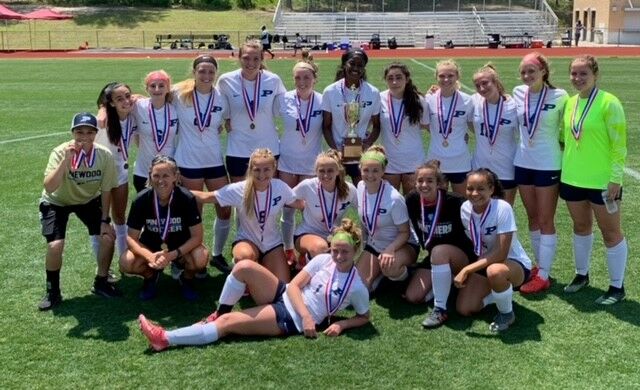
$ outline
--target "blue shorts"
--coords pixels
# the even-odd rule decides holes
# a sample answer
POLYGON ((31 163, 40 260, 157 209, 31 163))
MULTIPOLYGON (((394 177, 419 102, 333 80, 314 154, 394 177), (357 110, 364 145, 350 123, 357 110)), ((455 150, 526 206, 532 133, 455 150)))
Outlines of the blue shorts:
POLYGON ((499 179, 500 182, 504 190, 509 190, 514 189, 518 186, 517 185, 515 180, 509 180, 499 179))
POLYGON ((515 181, 517 185, 532 185, 538 187, 546 187, 555 185, 560 182, 560 170, 537 170, 515 166, 515 181))
MULTIPOLYGON (((559 195, 561 199, 570 202, 574 202, 583 201, 587 200, 593 204, 604 205, 604 202, 602 198, 602 192, 605 189, 592 189, 577 187, 561 182, 560 185, 559 195)), ((622 187, 618 196, 615 200, 622 200, 622 187)))
POLYGON ((466 179, 469 172, 452 172, 450 173, 444 173, 445 178, 451 183, 454 184, 458 184, 463 183, 466 179))
POLYGON ((188 179, 216 179, 224 177, 227 177, 227 172, 224 165, 219 166, 202 168, 189 168, 179 167, 180 175, 188 179))
POLYGON ((283 281, 279 281, 275 297, 271 305, 275 311, 277 324, 283 336, 295 335, 300 334, 291 315, 288 311, 284 302, 283 295, 286 290, 286 285, 283 281))
POLYGON ((520 287, 527 282, 528 282, 531 276, 531 270, 526 268, 521 262, 514 260, 512 260, 522 267, 524 275, 523 283, 521 285, 513 287, 514 292, 515 291, 519 291, 520 287))
MULTIPOLYGON (((249 157, 244 158, 246 157, 228 156, 228 154, 225 158, 226 168, 228 172, 230 177, 245 177, 247 173, 248 168, 250 159, 249 157)), ((275 158, 277 160, 279 159, 279 155, 276 155, 275 158)))

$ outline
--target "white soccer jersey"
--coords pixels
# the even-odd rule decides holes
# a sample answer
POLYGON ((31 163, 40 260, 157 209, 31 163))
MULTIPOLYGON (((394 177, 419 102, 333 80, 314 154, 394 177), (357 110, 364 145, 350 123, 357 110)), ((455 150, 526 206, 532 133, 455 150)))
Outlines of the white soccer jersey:
POLYGON ((278 161, 278 170, 296 175, 314 175, 314 168, 316 156, 321 152, 323 115, 322 104, 322 95, 317 92, 313 92, 313 103, 310 108, 311 99, 305 101, 298 99, 295 89, 284 94, 280 106, 280 114, 283 120, 284 130, 280 139, 280 157, 278 161), (301 131, 304 127, 305 131, 301 131))
POLYGON ((230 156, 248 158, 256 148, 269 148, 275 155, 279 154, 279 139, 274 119, 279 113, 279 95, 285 94, 286 90, 279 76, 266 70, 261 71, 259 79, 251 81, 242 78, 240 69, 221 75, 218 81, 217 88, 226 99, 229 109, 228 113, 231 123, 231 129, 228 135, 228 143, 226 153, 230 156), (253 121, 250 117, 249 113, 254 106, 256 85, 260 80, 257 94, 258 106, 253 121))
POLYGON ((540 103, 541 92, 537 93, 531 93, 528 105, 528 110, 531 123, 537 123, 531 118, 535 117, 536 108, 539 107, 538 121, 530 142, 529 127, 525 117, 525 103, 528 87, 523 85, 513 88, 513 98, 516 104, 520 136, 520 141, 516 150, 514 165, 526 168, 540 170, 560 170, 562 153, 559 142, 559 135, 561 127, 565 102, 568 98, 567 92, 562 89, 553 89, 547 88, 544 101, 540 103))
POLYGON ((120 125, 124 136, 120 144, 116 145, 112 144, 108 137, 107 129, 105 128, 99 129, 96 137, 95 142, 107 148, 113 154, 118 180, 118 186, 122 185, 128 182, 128 159, 131 143, 137 129, 134 116, 130 114, 127 119, 120 121, 120 125), (128 131, 128 135, 124 134, 128 131))
POLYGON ((429 111, 430 144, 427 154, 427 160, 437 159, 441 162, 440 167, 443 173, 456 173, 467 172, 471 170, 471 154, 465 137, 468 131, 468 124, 473 122, 473 103, 470 95, 458 90, 455 96, 440 98, 439 91, 433 94, 427 94, 426 100, 429 111), (447 117, 451 117, 451 126, 449 126, 447 117))
MULTIPOLYGON (((303 301, 310 313, 316 324, 322 323, 329 315, 326 298, 327 294, 327 287, 330 283, 329 300, 332 308, 340 304, 336 311, 342 310, 351 305, 357 314, 364 315, 369 312, 369 291, 362 281, 357 270, 353 269, 353 276, 350 285, 348 281, 350 273, 336 271, 334 274, 335 265, 330 254, 321 254, 316 256, 302 269, 311 276, 309 283, 303 287, 302 292, 303 301), (346 295, 340 303, 340 297, 346 290, 346 295)), ((286 292, 282 296, 285 304, 299 332, 304 332, 302 317, 297 313, 286 292)))
POLYGON ((215 167, 223 165, 223 161, 219 131, 227 114, 227 107, 226 100, 216 88, 211 93, 207 94, 196 93, 197 98, 190 104, 180 99, 178 91, 173 90, 173 103, 176 109, 179 122, 179 130, 180 136, 176 147, 175 158, 179 167, 189 168, 193 169, 215 167), (196 113, 196 103, 199 107, 196 113))
POLYGON ((390 94, 388 90, 380 93, 381 103, 380 119, 381 125, 381 142, 385 149, 386 155, 389 163, 385 170, 386 173, 393 174, 413 173, 419 165, 425 161, 425 155, 422 141, 423 131, 421 127, 422 124, 427 125, 429 120, 429 111, 425 100, 421 95, 420 100, 423 107, 423 114, 418 123, 412 124, 406 114, 400 119, 400 109, 402 105, 402 99, 391 98, 391 103, 393 106, 393 116, 389 101, 390 94))
POLYGON ((487 104, 488 115, 486 119, 489 128, 485 128, 484 98, 475 93, 472 97, 474 104, 474 125, 476 145, 472 161, 472 169, 489 168, 502 180, 514 180, 514 160, 518 129, 516 104, 513 98, 502 100, 502 114, 497 114, 499 104, 487 104), (490 137, 496 137, 492 147, 490 137), (498 130, 496 135, 495 126, 498 130))
POLYGON ((356 189, 352 184, 347 182, 349 189, 349 193, 346 199, 334 199, 337 194, 337 190, 331 193, 320 188, 318 177, 302 180, 293 190, 297 199, 301 199, 305 201, 301 224, 296 227, 295 235, 312 234, 325 238, 329 235, 331 229, 327 227, 326 216, 334 215, 332 221, 332 226, 339 226, 340 222, 350 207, 357 209, 357 194, 356 189), (323 200, 320 196, 319 191, 323 191, 323 200))
MULTIPOLYGON (((374 248, 377 252, 383 252, 386 247, 396 239, 399 230, 397 226, 409 222, 409 218, 407 208, 402 195, 388 182, 383 180, 382 184, 383 190, 373 194, 368 194, 364 182, 360 181, 357 187, 358 212, 363 229, 367 234, 367 244, 374 248), (383 193, 380 197, 377 194, 383 193), (380 199, 376 204, 376 199, 380 199)), ((410 234, 409 241, 412 241, 413 234, 410 234)))
POLYGON ((471 234, 470 227, 470 219, 473 215, 475 225, 481 235, 482 247, 482 254, 494 249, 497 244, 497 235, 512 232, 512 240, 507 259, 516 260, 530 270, 532 266, 531 261, 522 246, 517 237, 517 229, 514 214, 510 205, 505 201, 501 199, 492 199, 490 205, 491 209, 486 217, 485 223, 481 224, 482 215, 473 212, 471 202, 465 201, 460 209, 461 219, 467 236, 474 240, 471 234))
POLYGON ((338 149, 341 149, 349 130, 345 110, 345 104, 356 99, 360 102, 360 119, 356 131, 359 137, 366 138, 372 115, 373 116, 380 114, 380 95, 378 89, 364 80, 361 81, 360 89, 356 90, 355 94, 349 89, 345 87, 344 78, 331 84, 324 89, 322 106, 323 110, 331 113, 332 117, 332 135, 338 149))
POLYGON ((282 243, 282 235, 279 228, 280 216, 283 207, 293 202, 295 198, 293 191, 287 184, 278 179, 271 179, 271 194, 269 190, 261 191, 256 191, 256 197, 251 212, 247 215, 243 203, 243 196, 245 189, 246 181, 229 184, 214 192, 216 199, 221 206, 232 206, 236 208, 237 229, 236 240, 248 240, 254 244, 263 252, 273 248, 282 243))
POLYGON ((135 164, 134 174, 137 176, 147 178, 153 158, 160 154, 173 157, 175 150, 176 137, 178 129, 178 120, 174 105, 166 102, 162 109, 155 109, 149 110, 151 102, 149 98, 144 98, 136 101, 133 113, 137 124, 137 132, 139 139, 139 146, 135 164), (152 123, 155 119, 155 135, 152 129, 152 123))

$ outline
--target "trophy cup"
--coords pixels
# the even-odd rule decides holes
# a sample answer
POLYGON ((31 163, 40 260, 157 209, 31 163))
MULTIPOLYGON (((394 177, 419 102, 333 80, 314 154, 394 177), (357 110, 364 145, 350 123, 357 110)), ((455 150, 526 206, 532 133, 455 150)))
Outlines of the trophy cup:
MULTIPOLYGON (((362 140, 358 135, 356 131, 356 126, 358 125, 360 118, 360 102, 354 100, 345 104, 345 114, 349 128, 348 132, 344 140, 342 155, 343 162, 348 162, 359 161, 362 154, 362 140)), ((352 91, 356 90, 354 86, 352 86, 352 91)))

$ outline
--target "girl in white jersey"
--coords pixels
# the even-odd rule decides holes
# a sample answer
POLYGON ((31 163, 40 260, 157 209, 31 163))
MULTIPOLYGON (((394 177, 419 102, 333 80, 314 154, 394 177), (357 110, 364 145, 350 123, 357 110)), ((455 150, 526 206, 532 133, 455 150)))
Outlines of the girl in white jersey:
POLYGON ((485 168, 471 171, 467 179, 467 199, 461 207, 461 219, 467 235, 472 241, 477 260, 463 267, 454 277, 454 284, 459 290, 456 306, 458 313, 468 316, 478 312, 491 303, 495 303, 499 312, 490 326, 490 330, 494 332, 506 330, 515 320, 512 304, 513 290, 528 280, 531 268, 531 262, 517 238, 514 213, 510 205, 501 198, 503 194, 500 182, 496 174, 485 168))
POLYGON ((131 90, 129 86, 122 83, 114 82, 105 86, 98 97, 98 106, 105 108, 107 120, 106 128, 99 129, 95 142, 108 148, 113 155, 116 167, 118 180, 118 187, 111 189, 111 212, 116 234, 116 245, 119 257, 127 250, 127 239, 126 212, 128 201, 128 186, 129 146, 137 128, 132 112, 134 104, 131 97, 131 90))
POLYGON ((516 139, 518 130, 517 111, 515 101, 507 95, 497 72, 493 65, 487 64, 478 70, 474 75, 473 79, 477 93, 472 96, 474 107, 474 115, 473 120, 475 132, 476 146, 471 164, 474 169, 483 168, 488 168, 497 174, 505 193, 504 198, 509 204, 513 205, 516 193, 516 186, 514 178, 514 159, 516 148, 516 139))
POLYGON ((386 169, 384 178, 388 181, 398 190, 406 194, 415 187, 415 169, 424 162, 425 157, 422 142, 422 132, 428 123, 429 113, 424 99, 419 93, 412 81, 409 69, 406 65, 399 63, 392 63, 385 68, 384 76, 388 89, 380 93, 381 107, 380 119, 381 123, 381 140, 389 160, 389 165, 386 169))
MULTIPOLYGON (((284 128, 280 141, 280 158, 278 162, 278 177, 292 188, 305 179, 309 178, 314 176, 313 166, 316 156, 321 152, 323 115, 322 110, 322 95, 314 90, 317 77, 317 66, 309 61, 300 61, 294 65, 293 70, 295 89, 291 91, 286 92, 280 105, 284 128)), ((283 212, 283 221, 282 225, 285 251, 289 264, 295 262, 293 233, 295 225, 295 209, 286 208, 283 212)))
MULTIPOLYGON (((359 102, 360 108, 360 115, 356 130, 357 134, 362 140, 365 149, 376 141, 380 132, 380 97, 378 89, 366 81, 366 68, 368 57, 365 52, 359 49, 351 49, 343 54, 341 58, 341 64, 338 69, 334 83, 325 88, 323 94, 323 105, 324 117, 323 126, 324 138, 330 148, 342 151, 344 140, 348 133, 349 126, 346 116, 346 104, 352 102, 359 102)), ((346 172, 351 178, 354 184, 360 182, 360 174, 357 162, 349 162, 345 167, 346 172)))
POLYGON ((550 69, 547 59, 539 53, 534 52, 525 56, 520 64, 520 75, 524 85, 514 87, 513 96, 517 106, 520 138, 515 157, 515 179, 528 219, 528 224, 533 250, 538 266, 534 267, 531 280, 520 288, 521 293, 536 293, 546 290, 551 286, 549 277, 557 246, 557 239, 554 220, 558 197, 562 153, 560 149, 559 136, 564 106, 567 98, 567 91, 552 86, 549 80, 550 69))
POLYGON ((339 152, 330 149, 317 156, 315 163, 316 177, 304 180, 294 188, 295 197, 303 200, 305 204, 302 217, 302 221, 295 231, 294 239, 296 250, 300 253, 299 266, 304 266, 308 259, 327 252, 329 248, 327 238, 335 225, 346 213, 349 207, 357 207, 357 201, 356 188, 350 183, 345 181, 345 172, 340 160, 339 152))
POLYGON ((468 131, 473 130, 473 103, 470 95, 460 91, 460 67, 454 60, 446 60, 436 63, 436 74, 437 86, 432 87, 435 91, 426 95, 426 101, 428 106, 430 139, 427 160, 437 160, 441 162, 441 169, 447 180, 451 185, 452 191, 464 197, 466 186, 466 177, 471 168, 471 156, 468 145, 468 131))
POLYGON ((156 155, 163 155, 173 157, 175 149, 175 143, 178 127, 178 119, 172 101, 170 76, 163 70, 149 72, 145 78, 145 86, 150 97, 136 100, 133 113, 137 123, 138 151, 134 171, 134 187, 139 192, 146 186, 151 166, 151 162, 156 155))
MULTIPOLYGON (((175 156, 180 172, 182 185, 190 190, 202 190, 204 185, 209 192, 219 189, 229 183, 223 159, 220 136, 220 132, 227 112, 227 101, 214 86, 218 66, 217 62, 212 56, 205 54, 197 57, 193 62, 192 70, 194 78, 176 84, 173 90, 173 99, 179 122, 180 135, 176 148, 175 156)), ((231 271, 222 253, 230 231, 231 208, 216 206, 216 219, 214 227, 211 264, 223 272, 231 271)))
POLYGON ((243 181, 251 153, 258 148, 267 148, 279 156, 279 141, 276 126, 274 121, 279 112, 279 99, 286 91, 279 76, 264 69, 262 47, 259 41, 248 41, 243 44, 239 51, 239 56, 241 68, 221 75, 218 81, 217 88, 227 101, 229 109, 228 136, 226 154, 226 165, 231 182, 243 181))
POLYGON ((236 239, 232 247, 232 253, 235 262, 246 259, 261 263, 282 281, 286 282, 290 281, 290 271, 285 259, 283 248, 282 237, 278 224, 281 210, 286 206, 302 209, 304 205, 302 201, 296 200, 292 189, 281 180, 273 178, 276 171, 276 160, 272 152, 267 149, 258 149, 251 154, 245 181, 230 184, 216 191, 204 193, 195 192, 203 203, 213 203, 224 207, 232 206, 236 209, 237 227, 236 239))
POLYGON ((331 239, 331 253, 317 255, 287 286, 275 277, 265 268, 251 261, 239 262, 225 281, 220 297, 218 309, 203 321, 191 326, 170 331, 149 322, 143 314, 139 316, 140 328, 154 350, 160 351, 174 345, 200 345, 212 343, 231 334, 265 336, 286 336, 300 333, 310 338, 317 337, 316 326, 351 304, 356 313, 353 317, 331 323, 323 332, 326 336, 338 336, 348 329, 363 326, 369 322, 369 295, 353 263, 361 240, 359 229, 350 220, 344 219, 340 227, 335 228, 331 239), (247 289, 258 306, 238 312, 231 311, 247 289))
POLYGON ((408 276, 408 266, 416 262, 419 248, 411 234, 407 209, 404 199, 400 193, 383 178, 387 162, 384 148, 375 144, 363 154, 360 161, 362 181, 357 184, 358 212, 367 235, 366 246, 357 263, 357 267, 364 282, 371 292, 375 289, 383 276, 395 281, 405 280, 408 276))

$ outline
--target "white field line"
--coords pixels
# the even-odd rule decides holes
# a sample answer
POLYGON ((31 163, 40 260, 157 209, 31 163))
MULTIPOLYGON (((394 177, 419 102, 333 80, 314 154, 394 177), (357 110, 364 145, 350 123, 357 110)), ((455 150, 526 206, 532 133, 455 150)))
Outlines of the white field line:
POLYGON ((25 137, 12 139, 1 141, 0 140, 0 145, 8 144, 13 143, 31 140, 36 139, 49 137, 54 136, 56 136, 70 133, 67 131, 65 132, 59 132, 51 133, 40 135, 25 137))

